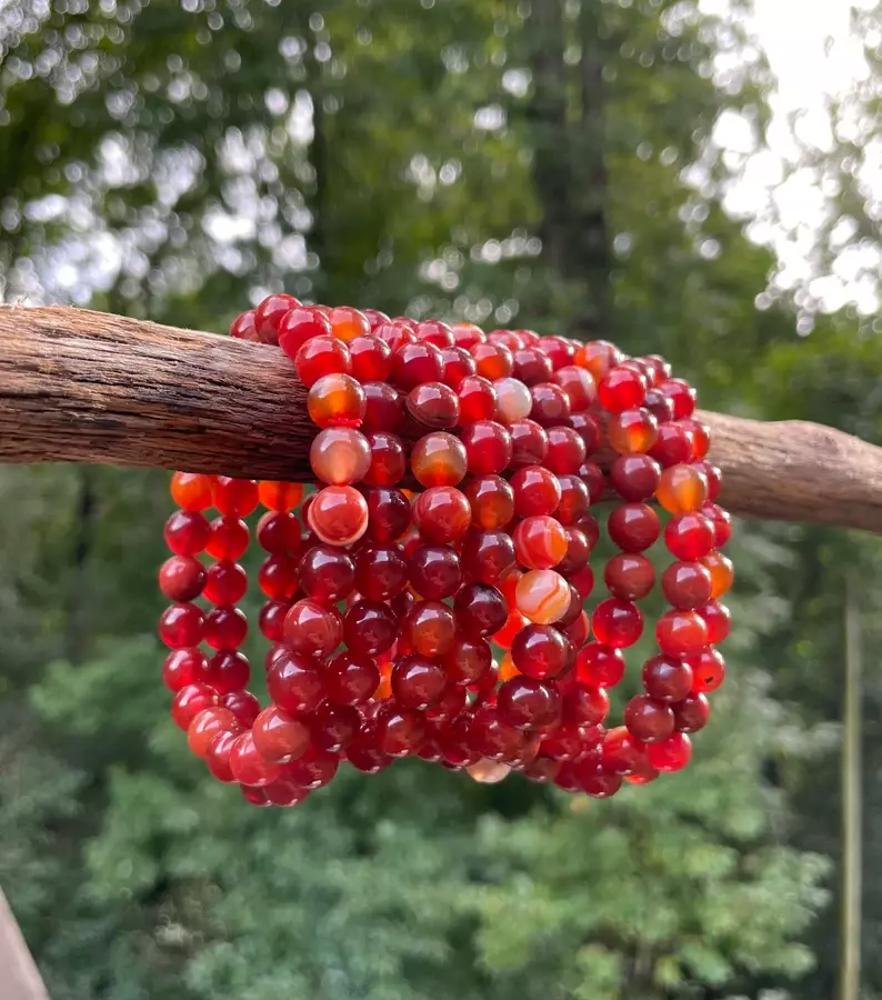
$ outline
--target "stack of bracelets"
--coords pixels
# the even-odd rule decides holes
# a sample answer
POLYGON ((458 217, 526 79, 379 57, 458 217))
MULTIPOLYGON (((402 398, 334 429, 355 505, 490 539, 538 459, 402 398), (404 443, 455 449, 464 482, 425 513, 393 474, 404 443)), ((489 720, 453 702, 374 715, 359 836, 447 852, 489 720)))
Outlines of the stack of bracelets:
POLYGON ((520 330, 483 331, 475 325, 393 318, 375 310, 305 305, 278 293, 235 319, 232 336, 280 347, 308 390, 307 409, 316 431, 309 453, 313 485, 177 472, 170 486, 177 509, 164 528, 171 555, 159 572, 160 591, 173 603, 162 613, 158 632, 169 650, 163 669, 175 723, 186 731, 190 749, 219 781, 237 783, 253 805, 295 805, 332 779, 342 761, 367 774, 381 771, 396 758, 415 756, 492 783, 512 772, 598 798, 686 767, 692 752, 690 736, 709 720, 708 694, 723 682, 725 662, 714 647, 730 632, 729 611, 719 600, 732 584, 732 564, 721 550, 730 537, 730 517, 717 503, 721 472, 707 461, 709 430, 693 416, 696 392, 658 356, 628 357, 607 341, 582 342, 520 330), (645 554, 661 534, 674 560, 661 573, 661 590, 670 607, 654 622, 656 650, 642 665, 642 692, 626 702, 621 726, 608 727, 609 695, 626 671, 623 650, 637 642, 645 626, 638 602, 654 590, 656 570, 645 554), (247 690, 252 667, 239 649, 247 633, 246 615, 236 606, 247 590, 247 573, 239 563, 249 544, 248 516, 261 506, 256 539, 267 555, 257 575, 265 600, 258 626, 271 645, 265 659, 267 707, 247 690), (601 532, 592 507, 609 505, 606 530, 616 552, 603 567, 604 596, 585 610, 596 584, 590 558, 601 532))

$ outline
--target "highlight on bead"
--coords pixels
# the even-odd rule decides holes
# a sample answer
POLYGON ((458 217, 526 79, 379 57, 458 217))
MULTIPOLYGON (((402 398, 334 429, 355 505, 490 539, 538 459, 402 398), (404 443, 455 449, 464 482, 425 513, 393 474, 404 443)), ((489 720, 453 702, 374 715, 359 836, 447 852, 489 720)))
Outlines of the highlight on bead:
POLYGON ((310 305, 276 293, 232 321, 231 336, 279 347, 279 364, 301 388, 314 429, 309 451, 312 482, 258 481, 179 471, 171 479, 175 510, 163 528, 169 555, 158 571, 158 586, 169 605, 161 614, 158 633, 168 651, 160 672, 190 752, 221 782, 239 786, 246 801, 259 806, 297 806, 333 778, 342 764, 373 775, 400 758, 420 757, 489 785, 515 775, 600 799, 682 770, 697 750, 727 666, 717 648, 732 627, 724 600, 734 581, 733 563, 723 550, 732 536, 729 515, 718 503, 720 476, 708 455, 709 431, 694 413, 696 394, 659 356, 629 357, 607 341, 578 342, 567 337, 389 316, 378 310, 310 305), (241 650, 251 624, 268 643, 263 664, 252 665, 241 650), (238 607, 252 582, 266 599, 254 623, 238 607), (257 668, 265 669, 269 702, 263 706, 247 688, 257 668), (251 582, 243 562, 252 537, 265 554, 251 582), (654 620, 642 602, 659 592, 667 604, 654 620), (616 690, 630 671, 635 677, 626 700, 616 690))

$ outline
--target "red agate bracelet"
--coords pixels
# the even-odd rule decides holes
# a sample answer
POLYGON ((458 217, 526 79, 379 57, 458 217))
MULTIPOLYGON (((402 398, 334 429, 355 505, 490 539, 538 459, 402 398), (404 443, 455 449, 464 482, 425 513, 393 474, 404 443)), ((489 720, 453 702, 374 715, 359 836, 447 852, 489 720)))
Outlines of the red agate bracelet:
POLYGON ((164 527, 171 556, 159 571, 160 590, 172 603, 160 616, 159 635, 169 648, 162 675, 173 695, 172 716, 216 779, 239 784, 248 802, 292 806, 332 779, 341 761, 373 774, 400 757, 418 756, 487 782, 514 772, 599 798, 684 768, 692 755, 690 736, 709 720, 708 694, 722 683, 726 665, 715 647, 730 631, 729 612, 719 600, 732 584, 732 564, 722 551, 731 533, 729 515, 717 504, 721 472, 707 461, 709 430, 693 416, 696 392, 658 356, 629 358, 607 341, 583 343, 562 337, 389 317, 379 311, 304 305, 289 295, 272 295, 233 322, 232 336, 279 345, 308 389, 307 408, 317 431, 309 452, 315 487, 177 472, 170 488, 178 509, 164 527), (609 694, 625 675, 624 653, 645 631, 639 602, 655 589, 655 567, 646 554, 661 535, 675 560, 661 573, 661 590, 670 607, 654 623, 656 650, 642 665, 642 692, 625 703, 623 725, 608 729, 609 694), (239 562, 250 542, 246 518, 261 506, 256 539, 267 554, 257 578, 266 600, 258 624, 270 645, 265 661, 268 707, 247 690, 252 668, 240 650, 249 624, 237 604, 247 592, 248 576, 239 562), (609 508, 605 529, 616 552, 603 566, 604 595, 585 611, 596 585, 591 556, 599 539, 598 504, 609 508))

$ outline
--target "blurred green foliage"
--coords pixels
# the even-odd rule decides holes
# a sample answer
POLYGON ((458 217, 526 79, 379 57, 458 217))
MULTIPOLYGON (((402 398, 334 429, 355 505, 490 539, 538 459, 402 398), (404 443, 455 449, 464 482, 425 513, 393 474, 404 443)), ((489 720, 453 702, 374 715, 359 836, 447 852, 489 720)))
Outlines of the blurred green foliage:
MULTIPOLYGON (((837 759, 845 570, 860 579, 868 650, 880 637, 877 541, 797 526, 741 524, 732 547, 738 568, 728 680, 689 772, 604 802, 574 800, 516 779, 489 788, 414 762, 369 779, 348 772, 296 811, 249 810, 234 791, 208 780, 167 717, 153 627, 166 476, 152 473, 57 467, 0 470, 1 535, 6 571, 0 583, 0 879, 56 1000, 246 1000, 276 996, 338 1000, 508 1000, 678 1000, 743 997, 830 1000, 836 979, 837 759)), ((817 419, 880 441, 882 350, 847 311, 819 319, 811 337, 797 339, 789 306, 754 307, 774 262, 719 207, 726 166, 706 145, 715 120, 727 108, 765 120, 769 80, 761 62, 748 60, 726 80, 714 78, 715 56, 745 53, 737 2, 726 17, 701 16, 692 0, 507 4, 487 0, 285 1, 35 2, 0 8, 0 264, 7 297, 81 303, 219 331, 244 304, 277 287, 320 299, 500 324, 607 332, 627 350, 659 350, 701 387, 703 405, 767 417, 817 419), (608 273, 611 297, 604 303, 598 272, 608 273), (583 241, 602 224, 606 246, 583 241)), ((867 664, 867 942, 881 930, 879 791, 872 779, 882 760, 879 672, 867 664)), ((866 950, 866 997, 882 995, 882 954, 866 950)))

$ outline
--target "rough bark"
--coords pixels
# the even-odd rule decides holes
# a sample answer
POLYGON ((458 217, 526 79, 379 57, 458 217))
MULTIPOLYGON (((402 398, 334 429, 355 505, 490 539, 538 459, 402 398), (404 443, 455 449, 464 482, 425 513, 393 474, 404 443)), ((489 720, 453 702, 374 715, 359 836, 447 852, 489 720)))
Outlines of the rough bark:
MULTIPOLYGON (((309 478, 308 448, 315 432, 305 411, 305 391, 288 360, 276 348, 91 311, 66 308, 1 307, 0 318, 0 462, 68 461, 133 466, 154 466, 260 478, 296 480, 309 478)), ((882 449, 832 428, 802 421, 764 422, 703 411, 698 415, 712 427, 711 457, 724 471, 723 503, 738 514, 764 518, 828 523, 882 533, 882 449)))

